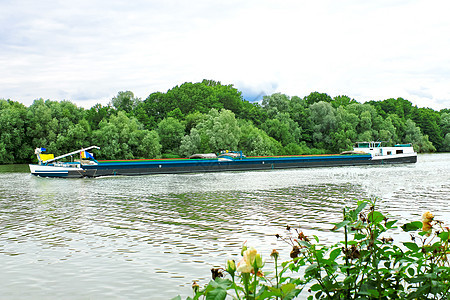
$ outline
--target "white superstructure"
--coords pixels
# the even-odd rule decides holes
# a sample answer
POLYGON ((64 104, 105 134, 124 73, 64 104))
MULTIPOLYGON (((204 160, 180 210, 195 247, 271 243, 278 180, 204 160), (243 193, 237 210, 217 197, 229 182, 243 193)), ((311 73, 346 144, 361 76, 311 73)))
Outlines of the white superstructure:
POLYGON ((414 150, 412 144, 398 144, 392 147, 386 147, 382 146, 382 142, 357 142, 354 148, 354 152, 362 152, 367 153, 372 155, 372 160, 376 160, 381 159, 385 160, 388 159, 392 159, 413 157, 417 157, 417 153, 414 150))

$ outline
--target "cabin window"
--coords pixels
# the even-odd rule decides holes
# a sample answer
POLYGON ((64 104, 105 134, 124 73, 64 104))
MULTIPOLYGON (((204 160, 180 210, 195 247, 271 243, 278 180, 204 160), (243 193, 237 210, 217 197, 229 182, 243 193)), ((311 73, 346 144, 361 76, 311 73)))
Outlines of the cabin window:
POLYGON ((403 150, 396 150, 396 154, 402 154, 403 152, 403 150))
POLYGON ((391 151, 387 151, 387 155, 391 155, 391 151))

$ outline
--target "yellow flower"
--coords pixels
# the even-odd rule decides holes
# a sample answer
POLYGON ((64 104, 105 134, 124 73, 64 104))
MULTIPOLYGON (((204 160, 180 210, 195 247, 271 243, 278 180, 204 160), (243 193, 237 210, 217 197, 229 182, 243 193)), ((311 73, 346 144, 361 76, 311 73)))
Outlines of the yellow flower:
POLYGON ((243 258, 238 264, 237 267, 237 271, 243 273, 250 273, 255 270, 253 269, 255 265, 258 269, 263 267, 264 265, 261 255, 257 253, 257 250, 252 247, 251 248, 244 251, 243 258))
POLYGON ((234 260, 227 260, 226 265, 226 271, 231 274, 235 274, 234 273, 236 270, 236 265, 234 260))
POLYGON ((432 227, 431 222, 433 221, 434 217, 431 212, 425 212, 422 217, 422 222, 423 224, 422 231, 427 231, 431 230, 432 227))

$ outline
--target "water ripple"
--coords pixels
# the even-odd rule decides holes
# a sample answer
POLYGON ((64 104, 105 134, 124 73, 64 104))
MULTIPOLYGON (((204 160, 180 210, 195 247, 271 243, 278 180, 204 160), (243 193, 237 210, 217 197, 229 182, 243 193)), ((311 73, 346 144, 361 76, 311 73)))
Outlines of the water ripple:
POLYGON ((222 266, 227 258, 239 259, 240 246, 245 242, 260 249, 265 257, 276 247, 286 259, 290 250, 287 244, 275 238, 275 234, 287 235, 286 225, 320 237, 323 242, 336 242, 340 237, 330 233, 331 223, 341 220, 343 207, 355 205, 355 199, 378 197, 379 209, 402 220, 418 219, 425 210, 433 211, 438 218, 448 222, 450 218, 450 154, 419 156, 419 162, 414 165, 306 169, 263 172, 144 176, 140 177, 116 177, 68 180, 31 177, 27 172, 0 172, 0 263, 3 269, 0 280, 5 298, 35 299, 84 298, 108 299, 121 298, 147 298, 166 299, 178 294, 190 295, 190 285, 194 279, 206 284, 209 279, 209 269, 213 266, 222 266))

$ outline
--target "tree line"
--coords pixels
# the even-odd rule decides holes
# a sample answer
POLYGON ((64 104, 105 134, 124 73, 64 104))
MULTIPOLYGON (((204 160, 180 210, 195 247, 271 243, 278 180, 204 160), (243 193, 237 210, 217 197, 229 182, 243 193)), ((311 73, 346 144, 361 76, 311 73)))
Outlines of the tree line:
POLYGON ((27 163, 35 160, 34 147, 46 147, 48 153, 61 154, 92 145, 102 147, 94 153, 97 159, 115 159, 187 157, 195 153, 207 153, 225 150, 241 150, 247 155, 289 155, 335 153, 350 149, 355 141, 385 141, 389 145, 412 142, 417 152, 450 152, 450 109, 438 111, 428 108, 419 108, 407 100, 401 98, 361 103, 346 96, 332 97, 324 93, 314 92, 305 97, 291 96, 279 93, 264 96, 261 103, 252 103, 243 99, 242 93, 231 85, 223 85, 218 81, 204 80, 198 83, 186 83, 172 88, 165 93, 157 92, 151 94, 143 101, 129 91, 120 92, 106 105, 97 104, 89 109, 82 108, 69 101, 36 100, 28 107, 16 101, 0 99, 0 163, 27 163))

